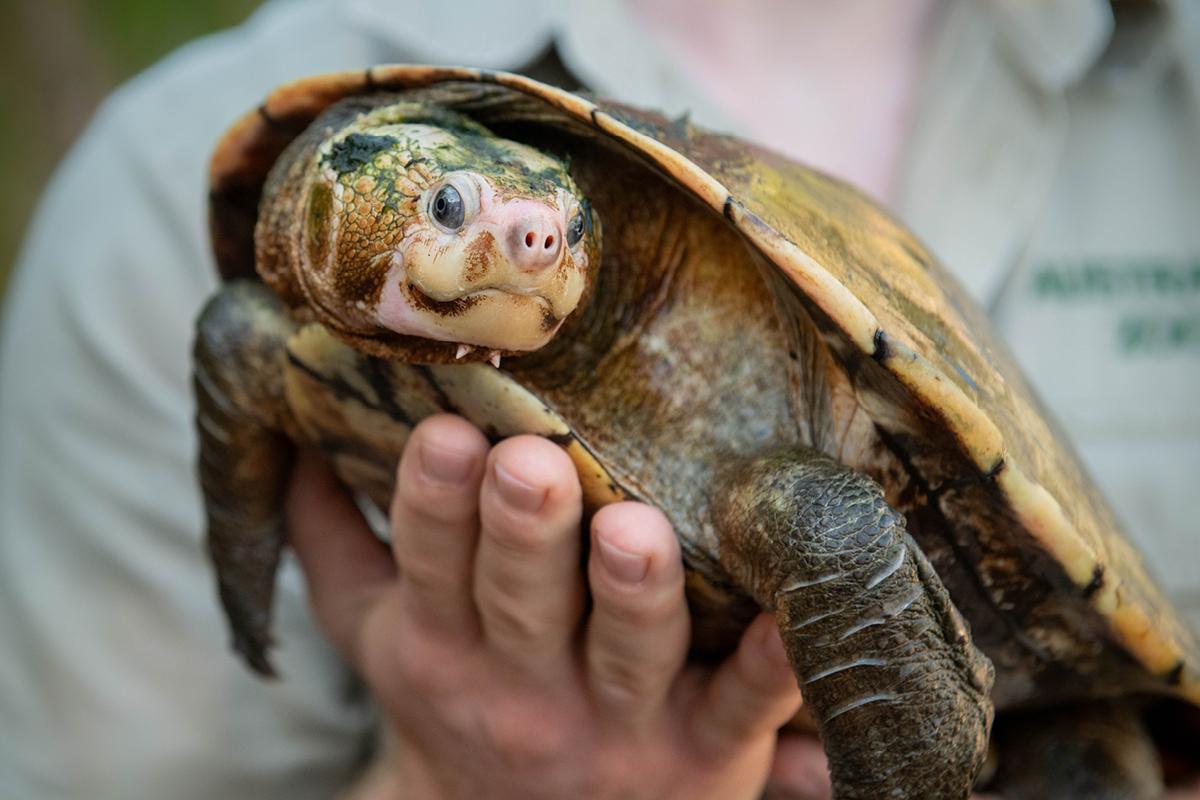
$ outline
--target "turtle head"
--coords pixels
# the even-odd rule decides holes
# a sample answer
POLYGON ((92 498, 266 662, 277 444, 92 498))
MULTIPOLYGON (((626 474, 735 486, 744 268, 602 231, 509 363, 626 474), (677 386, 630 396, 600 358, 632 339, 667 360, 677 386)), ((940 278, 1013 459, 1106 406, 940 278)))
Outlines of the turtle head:
POLYGON ((597 258, 599 234, 594 213, 573 182, 562 161, 523 144, 497 137, 462 115, 401 104, 377 109, 321 144, 308 194, 301 275, 308 296, 345 331, 370 337, 382 330, 457 344, 457 355, 531 351, 545 345, 580 303, 587 287, 589 262, 597 258))

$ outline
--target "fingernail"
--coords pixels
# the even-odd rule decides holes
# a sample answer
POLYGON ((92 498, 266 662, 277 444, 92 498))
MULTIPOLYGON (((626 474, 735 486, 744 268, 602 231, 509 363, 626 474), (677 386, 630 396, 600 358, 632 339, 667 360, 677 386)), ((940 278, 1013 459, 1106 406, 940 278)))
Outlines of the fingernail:
POLYGON ((472 455, 447 450, 423 442, 420 449, 420 459, 422 471, 430 478, 436 482, 448 485, 456 485, 464 483, 470 474, 473 459, 472 455))
POLYGON ((606 570, 620 581, 631 584, 639 583, 644 579, 648 571, 649 563, 649 558, 643 555, 629 553, 614 546, 602 539, 598 539, 598 552, 606 570))
POLYGON ((527 512, 535 512, 543 506, 547 493, 547 489, 532 486, 517 479, 496 463, 494 469, 496 483, 502 499, 509 505, 519 510, 527 512))

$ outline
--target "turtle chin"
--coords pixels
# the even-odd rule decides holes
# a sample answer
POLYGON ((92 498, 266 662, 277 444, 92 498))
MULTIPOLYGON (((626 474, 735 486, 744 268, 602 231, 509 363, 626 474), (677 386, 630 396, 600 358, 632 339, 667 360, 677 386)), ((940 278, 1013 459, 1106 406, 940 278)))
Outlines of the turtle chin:
POLYGON ((384 288, 375 311, 377 324, 394 332, 463 345, 483 351, 483 356, 493 351, 527 352, 539 349, 552 339, 564 320, 555 316, 551 302, 541 296, 518 294, 494 288, 480 290, 447 300, 433 299, 413 283, 389 282, 384 288))

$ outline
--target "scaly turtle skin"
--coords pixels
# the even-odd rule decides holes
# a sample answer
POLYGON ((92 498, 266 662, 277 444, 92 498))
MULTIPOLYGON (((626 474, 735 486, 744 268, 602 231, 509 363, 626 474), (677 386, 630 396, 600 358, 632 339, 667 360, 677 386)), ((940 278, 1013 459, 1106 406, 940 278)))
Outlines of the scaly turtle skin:
POLYGON ((986 755, 993 705, 1001 712, 1001 776, 1037 772, 1006 784, 1015 796, 1088 796, 1098 785, 1131 798, 1161 793, 1154 759, 1109 759, 1146 735, 1126 697, 1159 695, 1194 705, 1200 698, 1200 653, 974 305, 907 232, 855 190, 747 143, 612 103, 584 99, 518 76, 450 68, 383 67, 308 79, 284 87, 230 130, 213 156, 211 205, 214 246, 226 285, 199 320, 195 371, 210 544, 237 650, 265 674, 273 576, 284 537, 280 504, 295 441, 318 444, 343 479, 387 509, 397 460, 413 425, 441 410, 464 415, 494 438, 536 432, 562 444, 578 467, 588 510, 623 498, 649 502, 667 513, 683 545, 697 659, 727 654, 759 607, 776 612, 790 657, 828 753, 836 798, 963 798, 986 755), (1030 751, 1028 731, 1049 730, 1075 771, 1003 760, 1030 751), (1094 733, 1098 713, 1119 733, 1094 733), (1126 761, 1099 775, 1086 764, 1126 761))

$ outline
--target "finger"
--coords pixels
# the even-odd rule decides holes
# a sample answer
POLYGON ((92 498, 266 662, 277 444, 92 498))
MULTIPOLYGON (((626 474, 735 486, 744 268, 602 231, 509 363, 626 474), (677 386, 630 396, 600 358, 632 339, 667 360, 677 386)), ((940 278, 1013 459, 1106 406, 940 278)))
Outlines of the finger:
POLYGON ((820 742, 814 735, 788 735, 779 736, 765 799, 770 800, 829 800, 832 791, 827 759, 820 742))
POLYGON ((393 584, 396 576, 396 565, 387 547, 372 532, 349 494, 316 452, 302 448, 296 463, 286 501, 289 529, 289 539, 306 577, 309 599, 320 626, 343 654, 352 658, 360 627, 365 615, 379 593, 393 584))
POLYGON ((463 419, 445 414, 424 419, 414 430, 402 456, 391 511, 393 550, 401 571, 400 594, 416 625, 425 630, 452 637, 478 635, 478 624, 471 594, 472 566, 478 534, 479 487, 489 445, 480 431, 463 419))
POLYGON ((581 489, 573 463, 561 448, 540 437, 524 436, 502 441, 490 454, 481 495, 481 534, 475 568, 475 598, 488 644, 501 658, 546 678, 548 670, 561 672, 570 665, 569 651, 582 613, 583 589, 580 562, 581 489))
POLYGON ((690 636, 689 621, 679 547, 670 524, 658 510, 636 503, 619 503, 602 508, 593 519, 588 574, 594 604, 588 625, 586 656, 590 686, 600 712, 611 721, 634 730, 659 715, 676 676, 686 658, 690 636))
POLYGON ((762 613, 752 623, 743 636, 738 649, 716 671, 693 719, 693 732, 700 748, 715 755, 732 752, 765 736, 770 736, 796 713, 801 703, 800 693, 781 641, 774 617, 762 613))

